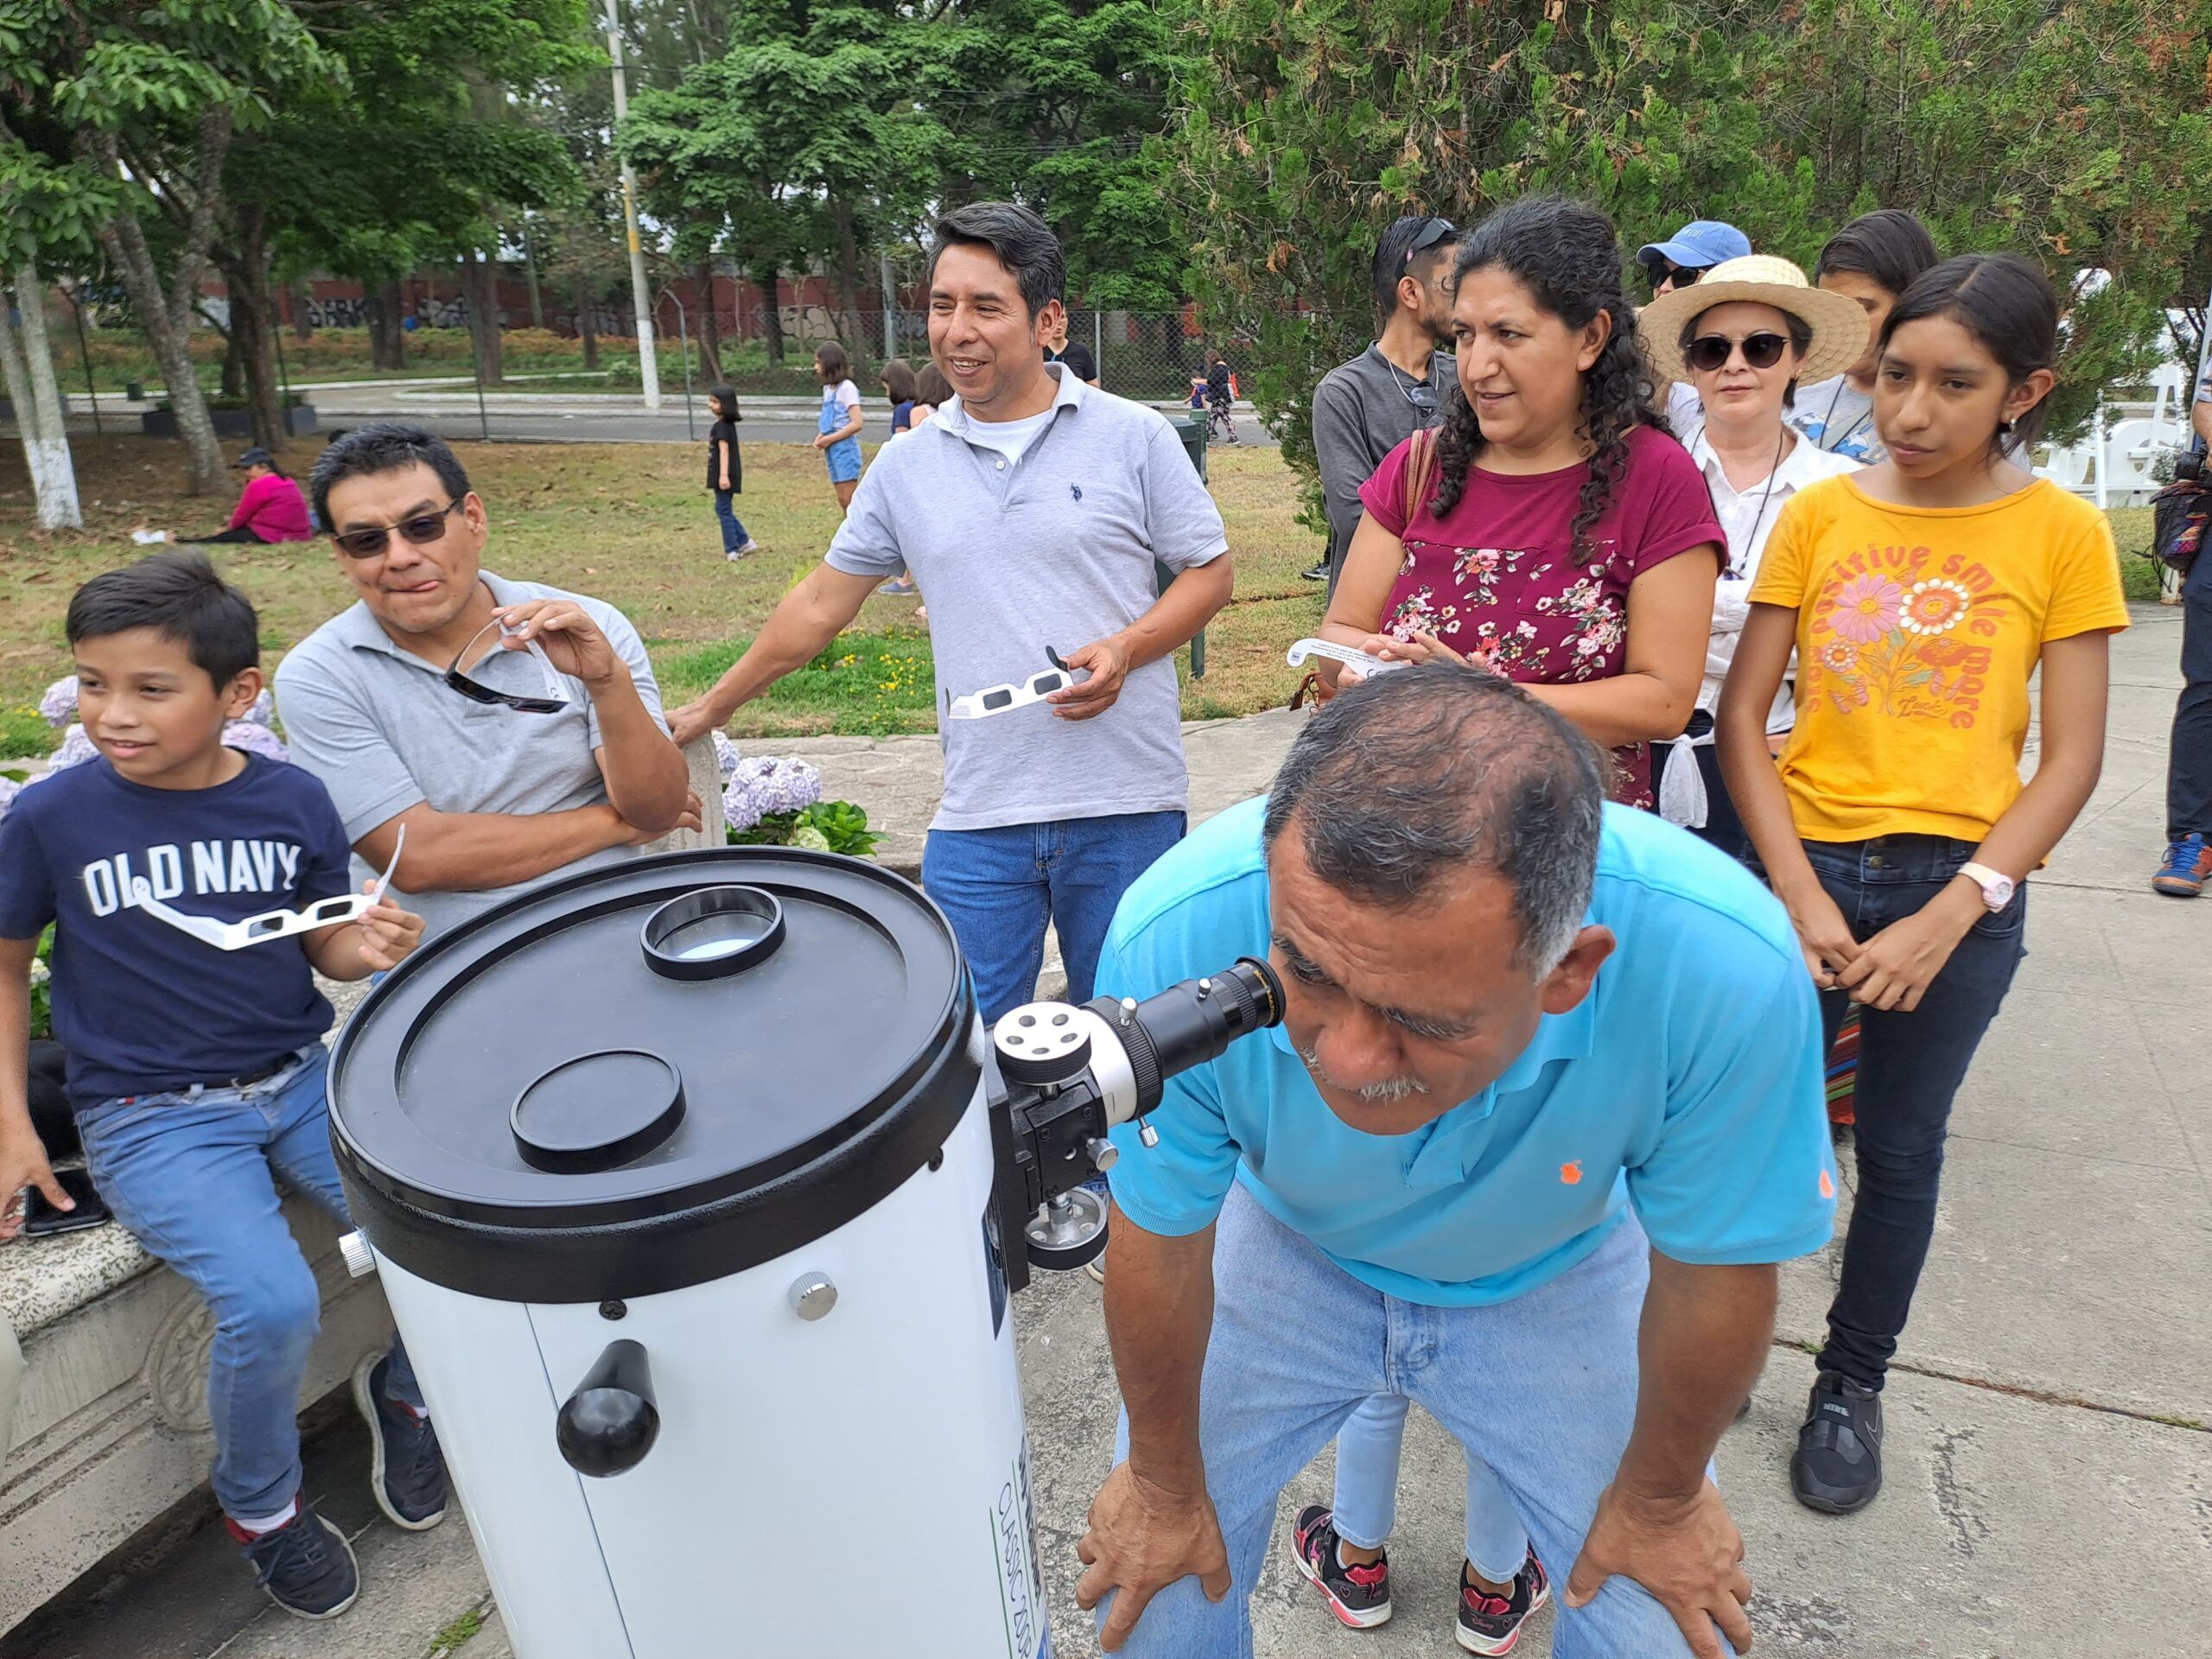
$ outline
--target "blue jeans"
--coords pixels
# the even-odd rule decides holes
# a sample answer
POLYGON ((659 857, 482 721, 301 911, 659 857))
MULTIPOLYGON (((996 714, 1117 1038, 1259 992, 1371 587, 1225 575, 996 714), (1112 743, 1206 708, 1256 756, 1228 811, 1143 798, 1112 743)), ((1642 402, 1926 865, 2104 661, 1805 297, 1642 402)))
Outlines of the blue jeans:
MULTIPOLYGON (((1401 1394, 1378 1394, 1360 1403, 1337 1435, 1332 1523, 1347 1542, 1366 1548, 1381 1548, 1393 1529, 1402 1438, 1410 1401, 1401 1394)), ((1529 1546, 1528 1533, 1497 1476, 1472 1455, 1468 1456, 1465 1554, 1478 1573, 1492 1583, 1509 1583, 1522 1566, 1529 1546)))
MULTIPOLYGON (((1499 1483, 1557 1581, 1563 1584, 1630 1435, 1637 1394, 1637 1327, 1648 1276, 1647 1241, 1630 1217, 1587 1260, 1520 1297, 1487 1307, 1437 1308, 1391 1298, 1352 1279, 1306 1239, 1280 1224, 1236 1185, 1217 1223, 1213 1262, 1217 1306, 1203 1375, 1199 1428, 1206 1471, 1234 1578, 1229 1595, 1211 1605, 1193 1578, 1169 1586, 1149 1604, 1123 1652, 1133 1659, 1249 1659, 1254 1651, 1248 1604, 1263 1566, 1281 1492, 1371 1395, 1402 1395, 1427 1408, 1499 1483)), ((1558 1659, 1677 1659, 1689 1651, 1672 1616, 1640 1584, 1617 1575, 1581 1610, 1559 1607, 1553 1652, 1558 1659)), ((1123 1414, 1116 1457, 1127 1457, 1128 1424, 1123 1414)))
MULTIPOLYGON (((1974 922, 1910 1013, 1862 1009, 1856 1090, 1857 1192, 1845 1243, 1839 1289, 1828 1313, 1828 1338, 1817 1363, 1867 1389, 1879 1389, 1904 1328, 1932 1236, 1949 1113, 1955 1094, 2023 958, 2027 885, 2023 882, 2005 910, 1974 922)), ((1927 836, 1891 836, 1856 842, 1803 842, 1813 869, 1860 942, 1924 907, 1974 855, 1975 843, 1927 836)), ((1821 995, 1826 1042, 1831 1046, 1849 1005, 1845 992, 1821 995)))
POLYGON ((1181 839, 1187 825, 1185 813, 1173 810, 1099 817, 978 830, 929 831, 923 865, 923 888, 948 916, 974 979, 976 993, 987 1025, 1034 997, 1048 917, 1058 934, 1071 1003, 1087 1001, 1094 995, 1096 967, 1106 933, 1122 896, 1136 878, 1181 839))
POLYGON ((737 552, 752 538, 736 514, 734 505, 734 492, 716 488, 714 493, 715 512, 720 521, 726 554, 737 552))
POLYGON ((861 441, 856 437, 839 441, 823 452, 830 480, 835 483, 856 481, 860 477, 862 468, 862 454, 861 441))
POLYGON ((2181 662, 2184 687, 2177 701, 2171 736, 2167 807, 2168 838, 2175 841, 2191 833, 2212 834, 2212 551, 2200 551, 2181 586, 2183 617, 2181 662))
MULTIPOLYGON (((109 1100, 79 1114, 90 1173, 119 1221, 148 1250, 188 1280, 205 1300, 217 1320, 210 1361, 209 1405, 217 1448, 212 1484, 223 1510, 234 1517, 262 1518, 281 1511, 302 1487, 296 1415, 309 1351, 319 1331, 320 1295, 314 1274, 280 1212, 277 1179, 346 1224, 347 1212, 332 1151, 325 1094, 327 1054, 319 1045, 302 1051, 291 1069, 243 1089, 205 1088, 109 1100)), ((404 1351, 396 1340, 385 1386, 392 1396, 420 1411, 423 1400, 404 1351)))

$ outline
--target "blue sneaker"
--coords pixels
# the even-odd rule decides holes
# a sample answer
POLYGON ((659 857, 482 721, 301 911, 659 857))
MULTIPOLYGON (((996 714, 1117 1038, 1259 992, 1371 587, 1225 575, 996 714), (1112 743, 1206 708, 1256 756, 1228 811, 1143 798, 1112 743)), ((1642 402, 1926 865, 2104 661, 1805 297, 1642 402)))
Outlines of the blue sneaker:
POLYGON ((2212 847, 2204 833, 2191 832, 2169 845, 2164 864, 2152 880, 2152 889, 2165 895, 2194 898, 2202 893, 2208 881, 2212 881, 2212 847))
POLYGON ((385 1388, 391 1364, 389 1354, 365 1357, 354 1371, 353 1390, 356 1405, 371 1428, 372 1446, 372 1487, 379 1508, 395 1525, 416 1532, 437 1526, 446 1510, 448 1487, 445 1468, 432 1421, 389 1397, 385 1388))
POLYGON ((347 1611, 357 1599, 359 1586, 358 1566, 345 1535, 316 1514, 302 1497, 298 1514, 285 1526, 257 1535, 245 1533, 232 1521, 226 1523, 249 1562, 257 1568, 257 1582, 277 1605, 299 1616, 313 1619, 331 1619, 347 1611))

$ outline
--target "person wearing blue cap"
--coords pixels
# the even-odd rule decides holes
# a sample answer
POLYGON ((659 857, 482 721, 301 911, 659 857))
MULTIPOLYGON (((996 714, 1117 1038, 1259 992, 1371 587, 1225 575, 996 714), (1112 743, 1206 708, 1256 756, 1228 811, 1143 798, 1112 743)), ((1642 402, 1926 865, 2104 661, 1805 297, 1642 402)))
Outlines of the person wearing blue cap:
MULTIPOLYGON (((1650 284, 1655 300, 1696 283, 1714 266, 1752 253, 1750 240, 1739 229, 1725 222, 1700 220, 1686 224, 1669 240, 1643 245, 1636 256, 1650 284)), ((1677 381, 1668 388, 1666 411, 1669 423, 1677 434, 1692 429, 1701 423, 1701 410, 1696 389, 1686 381, 1677 381)))
POLYGON ((1655 298, 1694 283, 1714 265, 1752 253, 1751 241, 1741 231, 1726 222, 1699 220, 1685 225, 1667 241, 1646 245, 1638 250, 1637 258, 1650 282, 1655 298))

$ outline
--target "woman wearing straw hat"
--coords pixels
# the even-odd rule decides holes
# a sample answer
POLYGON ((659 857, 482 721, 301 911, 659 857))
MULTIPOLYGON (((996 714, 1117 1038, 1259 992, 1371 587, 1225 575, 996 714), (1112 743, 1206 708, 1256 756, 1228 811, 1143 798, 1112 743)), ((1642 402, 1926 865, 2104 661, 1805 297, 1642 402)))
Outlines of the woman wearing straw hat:
MULTIPOLYGON (((1721 780, 1713 736, 1713 711, 1748 609, 1747 595, 1767 539, 1789 496, 1820 479, 1857 469, 1859 462, 1803 440, 1784 420, 1798 385, 1832 377, 1856 362, 1867 346, 1866 316, 1848 296, 1814 289, 1796 264, 1779 257, 1753 254, 1717 264, 1694 286, 1665 293, 1643 311, 1639 321, 1657 375, 1688 383, 1700 405, 1681 436, 1706 478, 1727 539, 1728 562, 1717 587, 1702 683, 1689 726, 1660 752, 1654 779, 1661 814, 1741 859, 1750 844, 1721 780)), ((1787 733, 1795 715, 1786 683, 1769 711, 1769 734, 1787 733)))

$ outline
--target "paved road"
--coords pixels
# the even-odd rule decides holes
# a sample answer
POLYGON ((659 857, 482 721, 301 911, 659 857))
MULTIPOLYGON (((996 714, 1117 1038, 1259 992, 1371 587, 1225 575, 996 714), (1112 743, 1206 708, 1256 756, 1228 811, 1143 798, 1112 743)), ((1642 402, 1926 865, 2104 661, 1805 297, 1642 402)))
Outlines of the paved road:
MULTIPOLYGON (((379 417, 412 420, 449 439, 567 442, 677 442, 703 438, 710 422, 704 391, 697 391, 688 419, 681 389, 666 392, 659 410, 646 410, 638 395, 486 392, 481 414, 472 383, 418 380, 352 383, 306 388, 326 430, 379 417)), ((818 430, 818 404, 809 399, 747 397, 744 401, 743 440, 748 442, 810 443, 818 430)), ((1249 407, 1236 413, 1240 442, 1261 447, 1275 445, 1249 407)), ((863 404, 868 423, 863 440, 876 443, 888 432, 888 405, 874 399, 863 404)), ((103 396, 100 405, 104 420, 142 412, 148 407, 103 396)), ((72 400, 72 430, 91 431, 90 406, 81 394, 72 400)))

